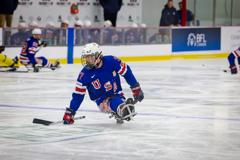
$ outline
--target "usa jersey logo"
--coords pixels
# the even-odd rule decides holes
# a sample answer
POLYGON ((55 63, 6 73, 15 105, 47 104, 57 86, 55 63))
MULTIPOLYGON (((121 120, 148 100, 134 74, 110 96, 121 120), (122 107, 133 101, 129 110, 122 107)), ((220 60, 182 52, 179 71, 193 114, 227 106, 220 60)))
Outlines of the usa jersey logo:
POLYGON ((100 89, 101 87, 101 83, 100 85, 99 79, 96 79, 96 80, 92 82, 93 87, 96 89, 100 89))

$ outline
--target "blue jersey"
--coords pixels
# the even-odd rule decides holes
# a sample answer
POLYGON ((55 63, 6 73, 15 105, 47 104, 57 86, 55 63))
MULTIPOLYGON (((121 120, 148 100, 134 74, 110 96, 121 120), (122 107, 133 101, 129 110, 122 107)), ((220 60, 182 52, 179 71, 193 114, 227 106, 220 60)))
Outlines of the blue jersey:
POLYGON ((39 51, 39 40, 34 38, 35 37, 31 37, 27 39, 24 44, 22 48, 22 50, 20 56, 20 62, 23 64, 36 64, 35 54, 39 51))
POLYGON ((229 54, 228 59, 230 66, 231 69, 236 69, 235 59, 237 58, 238 63, 240 66, 240 46, 239 48, 233 51, 229 54))
POLYGON ((115 95, 122 95, 122 89, 119 75, 123 76, 128 84, 131 86, 135 86, 137 83, 137 81, 128 65, 117 58, 113 56, 103 56, 102 59, 103 64, 100 68, 96 68, 90 69, 86 67, 83 68, 78 77, 76 85, 75 90, 72 95, 72 99, 69 107, 75 111, 77 111, 81 104, 84 98, 87 89, 91 100, 95 101, 99 106, 106 98, 111 97, 115 95))

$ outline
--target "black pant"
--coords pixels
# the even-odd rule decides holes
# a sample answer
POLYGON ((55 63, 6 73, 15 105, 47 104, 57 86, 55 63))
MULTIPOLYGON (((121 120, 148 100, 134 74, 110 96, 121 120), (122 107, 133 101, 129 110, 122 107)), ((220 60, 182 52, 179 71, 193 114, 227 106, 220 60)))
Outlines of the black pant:
POLYGON ((107 21, 105 20, 110 20, 112 23, 113 27, 117 26, 116 25, 117 16, 117 12, 115 13, 110 13, 105 10, 104 11, 104 20, 107 21))

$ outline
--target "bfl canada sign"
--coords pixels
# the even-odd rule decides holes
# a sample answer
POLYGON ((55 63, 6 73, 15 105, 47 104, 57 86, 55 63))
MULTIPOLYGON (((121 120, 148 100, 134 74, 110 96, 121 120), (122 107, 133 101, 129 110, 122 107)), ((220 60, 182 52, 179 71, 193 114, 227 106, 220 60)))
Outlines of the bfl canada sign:
POLYGON ((185 28, 183 29, 173 29, 172 32, 172 50, 173 52, 188 51, 193 51, 212 50, 220 50, 221 35, 220 28, 185 28))
POLYGON ((203 33, 196 33, 198 34, 193 33, 189 33, 188 35, 187 42, 187 46, 197 46, 201 47, 202 45, 202 47, 207 45, 207 40, 206 42, 205 34, 203 33))

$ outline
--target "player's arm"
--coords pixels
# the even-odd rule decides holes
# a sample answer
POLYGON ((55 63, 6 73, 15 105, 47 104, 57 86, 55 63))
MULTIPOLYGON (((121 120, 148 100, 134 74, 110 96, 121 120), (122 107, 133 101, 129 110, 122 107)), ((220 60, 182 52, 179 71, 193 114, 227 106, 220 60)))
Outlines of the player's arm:
POLYGON ((76 112, 79 108, 83 100, 86 93, 86 85, 84 85, 84 82, 83 73, 82 71, 79 75, 74 91, 72 94, 72 98, 70 103, 70 107, 66 109, 63 119, 64 120, 64 124, 73 124, 74 122, 74 116, 76 113, 76 112))
POLYGON ((143 99, 144 97, 144 94, 141 88, 139 83, 136 79, 130 67, 124 62, 123 62, 115 57, 113 61, 114 61, 114 67, 115 69, 118 73, 119 74, 124 77, 127 83, 129 84, 133 94, 133 96, 136 101, 140 101, 140 103, 143 99))
POLYGON ((34 43, 36 42, 31 42, 31 41, 27 43, 27 45, 28 49, 27 47, 28 57, 29 59, 31 64, 34 65, 37 63, 35 58, 35 54, 38 52, 39 48, 39 47, 33 45, 33 43, 34 43))

